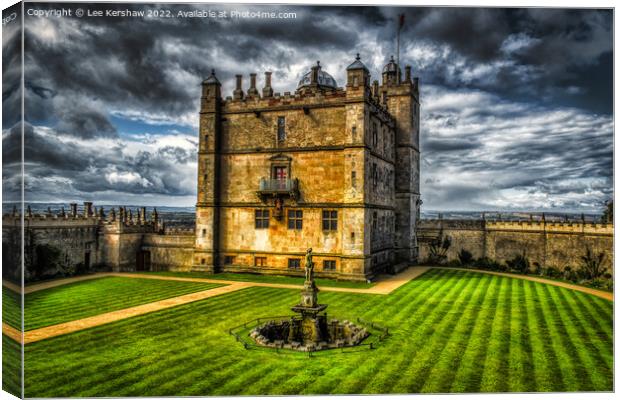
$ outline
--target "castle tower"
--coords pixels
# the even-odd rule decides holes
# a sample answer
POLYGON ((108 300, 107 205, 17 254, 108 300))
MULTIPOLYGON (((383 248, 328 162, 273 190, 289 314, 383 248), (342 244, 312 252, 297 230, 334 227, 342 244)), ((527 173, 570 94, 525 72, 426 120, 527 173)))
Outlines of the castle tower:
MULTIPOLYGON (((219 152, 221 124, 221 86, 213 70, 211 74, 202 84, 202 91, 199 130, 198 181, 196 212, 196 242, 193 260, 193 269, 205 271, 214 272, 217 265, 219 228, 219 211, 218 207, 219 183, 219 152)), ((237 81, 237 90, 240 90, 241 80, 238 76, 237 81)))
POLYGON ((396 207, 396 230, 397 256, 399 260, 410 262, 416 261, 417 253, 416 226, 419 219, 420 197, 419 178, 420 180, 420 167, 419 126, 420 112, 418 78, 411 79, 411 69, 408 65, 405 69, 405 79, 400 81, 400 66, 396 64, 393 58, 385 65, 382 75, 382 84, 379 89, 381 100, 387 107, 390 114, 394 117, 396 124, 396 162, 395 185, 396 207))

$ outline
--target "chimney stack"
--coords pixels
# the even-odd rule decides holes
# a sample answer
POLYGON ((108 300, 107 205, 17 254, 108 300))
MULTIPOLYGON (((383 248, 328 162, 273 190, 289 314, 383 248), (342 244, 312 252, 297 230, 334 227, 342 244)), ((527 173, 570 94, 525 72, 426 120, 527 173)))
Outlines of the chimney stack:
POLYGON ((92 214, 92 207, 93 203, 91 202, 84 202, 84 207, 83 214, 84 212, 84 217, 90 217, 92 214))
POLYGON ((378 101, 379 99, 379 84, 378 80, 374 80, 373 82, 372 91, 372 95, 374 99, 378 101))
POLYGON ((239 75, 236 75, 236 88, 233 92, 233 97, 235 100, 239 100, 243 99, 244 95, 242 88, 242 75, 237 74, 239 75))
POLYGON ((408 83, 412 82, 411 81, 411 66, 409 65, 408 64, 405 68, 405 81, 408 83))
POLYGON ((248 97, 258 97, 259 95, 259 93, 257 89, 256 88, 256 73, 251 73, 250 76, 250 87, 248 91, 248 97))
POLYGON ((263 97, 272 97, 273 95, 273 90, 271 86, 271 76, 272 72, 268 71, 266 72, 265 73, 265 86, 262 91, 263 93, 263 97))
POLYGON ((70 203, 70 210, 71 210, 70 214, 72 218, 76 218, 77 216, 77 203, 70 203))

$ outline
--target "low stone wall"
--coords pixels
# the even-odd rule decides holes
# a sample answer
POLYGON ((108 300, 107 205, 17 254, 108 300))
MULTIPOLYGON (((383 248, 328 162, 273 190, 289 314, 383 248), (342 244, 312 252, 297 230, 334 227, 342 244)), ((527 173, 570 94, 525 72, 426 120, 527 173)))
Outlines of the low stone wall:
POLYGON ((175 271, 190 271, 192 264, 192 260, 195 242, 195 235, 181 232, 180 233, 158 234, 148 234, 144 235, 142 246, 142 250, 150 252, 150 269, 153 271, 162 271, 166 270, 175 271))
POLYGON ((422 220, 418 227, 419 257, 421 263, 428 259, 432 240, 443 235, 451 238, 451 244, 447 252, 447 260, 458 259, 458 253, 463 249, 467 250, 476 258, 486 257, 503 262, 525 252, 531 264, 538 263, 542 266, 561 268, 568 266, 576 267, 580 265, 582 256, 585 255, 587 246, 596 254, 605 253, 604 265, 612 272, 613 266, 613 224, 570 222, 518 221, 422 220))

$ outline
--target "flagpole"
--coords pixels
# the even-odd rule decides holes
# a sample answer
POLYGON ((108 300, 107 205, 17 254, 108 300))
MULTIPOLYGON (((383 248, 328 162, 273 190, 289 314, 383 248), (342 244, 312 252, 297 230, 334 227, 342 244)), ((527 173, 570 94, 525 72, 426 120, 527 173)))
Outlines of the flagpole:
POLYGON ((397 55, 396 60, 397 68, 397 78, 399 81, 398 83, 400 83, 400 65, 399 59, 400 47, 400 28, 401 22, 400 24, 401 19, 401 15, 399 13, 398 17, 397 32, 397 55))

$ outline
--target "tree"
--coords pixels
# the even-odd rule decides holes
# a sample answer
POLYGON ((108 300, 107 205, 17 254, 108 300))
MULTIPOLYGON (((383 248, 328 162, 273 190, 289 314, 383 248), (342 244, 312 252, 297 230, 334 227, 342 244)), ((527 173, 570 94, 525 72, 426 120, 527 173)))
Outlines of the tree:
POLYGON ((604 210, 601 218, 602 222, 607 223, 613 223, 613 198, 612 200, 607 201, 605 210, 604 210))

